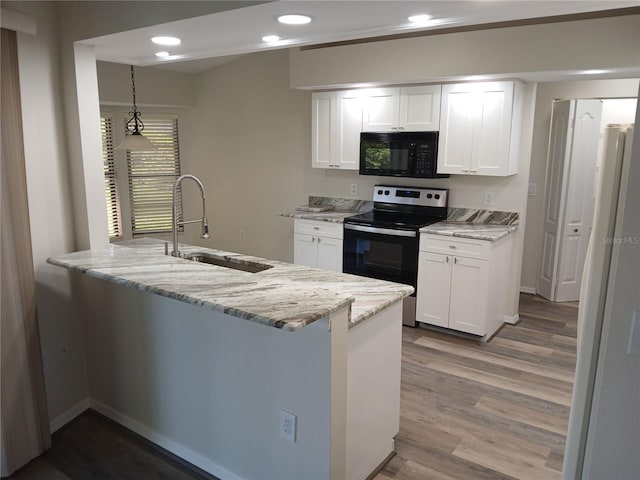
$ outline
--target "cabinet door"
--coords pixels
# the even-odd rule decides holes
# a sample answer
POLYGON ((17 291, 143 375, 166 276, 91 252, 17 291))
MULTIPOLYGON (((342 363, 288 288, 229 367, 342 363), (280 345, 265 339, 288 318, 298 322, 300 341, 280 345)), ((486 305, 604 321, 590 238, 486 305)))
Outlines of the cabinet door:
POLYGON ((475 99, 473 94, 457 85, 444 85, 442 89, 442 105, 441 109, 437 172, 448 174, 468 174, 470 169, 472 148, 473 118, 473 113, 476 108, 474 104, 475 99))
POLYGON ((489 270, 489 261, 460 257, 452 257, 453 261, 451 277, 451 288, 449 318, 449 328, 478 335, 486 335, 488 298, 489 270))
POLYGON ((336 94, 336 133, 335 144, 336 148, 335 153, 335 163, 337 168, 359 170, 360 145, 360 134, 362 130, 363 107, 362 96, 362 91, 343 91, 336 94))
POLYGON ((312 167, 319 168, 329 168, 334 162, 335 147, 336 103, 336 96, 335 92, 319 92, 312 94, 312 167))
POLYGON ((369 90, 365 102, 363 124, 362 131, 376 132, 393 131, 397 130, 397 121, 399 108, 400 88, 382 88, 380 89, 373 89, 369 90))
POLYGON ((474 114, 473 148, 470 167, 470 172, 481 175, 504 176, 508 174, 509 153, 512 119, 514 86, 513 82, 492 82, 484 84, 482 91, 478 93, 477 108, 474 114))
POLYGON ((316 236, 295 233, 294 236, 294 264, 303 265, 311 267, 317 267, 317 247, 316 236))
POLYGON ((400 93, 398 129, 409 131, 438 131, 440 124, 440 113, 441 93, 442 87, 439 85, 429 85, 427 86, 403 87, 400 93))
POLYGON ((422 322, 449 328, 449 306, 451 275, 451 267, 454 256, 437 254, 421 251, 419 255, 418 278, 416 297, 416 320, 422 322))
POLYGON ((342 272, 343 243, 341 239, 337 239, 326 237, 317 237, 317 267, 320 268, 337 272, 342 272))

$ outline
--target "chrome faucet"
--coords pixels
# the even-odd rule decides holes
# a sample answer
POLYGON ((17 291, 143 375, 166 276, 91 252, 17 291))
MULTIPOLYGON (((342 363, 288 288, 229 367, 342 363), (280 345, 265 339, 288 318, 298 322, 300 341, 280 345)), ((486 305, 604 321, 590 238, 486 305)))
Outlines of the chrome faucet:
POLYGON ((208 223, 205 210, 205 201, 206 197, 204 187, 201 181, 195 176, 190 174, 186 174, 179 177, 176 181, 173 187, 173 207, 172 212, 173 234, 173 248, 171 255, 175 257, 180 257, 181 253, 178 249, 178 228, 184 225, 198 222, 202 223, 202 231, 201 238, 206 239, 210 237, 209 232, 208 223), (177 214, 177 192, 180 185, 184 179, 190 179, 196 182, 201 190, 202 200, 202 218, 197 220, 183 221, 178 221, 177 214))

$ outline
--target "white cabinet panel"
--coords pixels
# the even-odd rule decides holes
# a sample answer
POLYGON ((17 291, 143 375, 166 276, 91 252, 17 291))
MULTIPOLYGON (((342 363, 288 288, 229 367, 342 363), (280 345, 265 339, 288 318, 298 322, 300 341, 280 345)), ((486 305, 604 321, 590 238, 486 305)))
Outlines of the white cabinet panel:
POLYGON ((294 264, 303 265, 311 267, 317 267, 317 247, 315 237, 305 234, 294 233, 294 264))
POLYGON ((359 169, 359 147, 360 133, 362 126, 362 113, 361 90, 353 91, 329 92, 317 92, 312 94, 312 166, 316 168, 359 169))
POLYGON ((447 328, 449 327, 449 304, 451 276, 450 256, 421 251, 419 255, 418 279, 416 305, 417 321, 423 322, 447 328))
POLYGON ((343 241, 340 239, 325 237, 317 237, 317 267, 320 268, 337 272, 342 272, 343 241))
POLYGON ((366 97, 366 106, 364 112, 363 127, 363 131, 376 132, 381 132, 397 130, 398 117, 400 97, 400 88, 381 88, 367 90, 366 97))
POLYGON ((452 268, 449 324, 449 328, 483 336, 486 332, 486 319, 482 312, 487 312, 489 271, 489 265, 488 261, 461 257, 454 257, 452 268))
POLYGON ((521 87, 519 83, 507 81, 444 85, 442 89, 442 103, 440 128, 438 173, 487 175, 492 176, 507 176, 517 173, 517 150, 521 110, 521 87))
POLYGON ((435 131, 439 130, 441 93, 442 86, 438 85, 425 85, 409 87, 370 89, 366 90, 363 123, 363 131, 375 132, 398 131, 435 131))
POLYGON ((440 124, 440 115, 441 93, 442 87, 439 85, 427 85, 425 86, 403 87, 400 91, 399 113, 398 126, 399 130, 412 131, 438 131, 440 124))
POLYGON ((312 166, 318 168, 327 168, 332 163, 334 154, 336 111, 335 93, 331 92, 319 92, 312 95, 312 166))
POLYGON ((343 225, 337 223, 300 219, 294 220, 294 263, 317 268, 321 268, 338 272, 342 272, 343 236, 343 225))
POLYGON ((506 237, 495 242, 462 238, 453 238, 439 235, 421 234, 418 273, 418 283, 416 291, 416 321, 481 336, 492 334, 503 324, 506 318, 515 315, 509 311, 510 303, 505 295, 508 278, 508 263, 504 260, 509 257, 512 246, 512 238, 506 237))

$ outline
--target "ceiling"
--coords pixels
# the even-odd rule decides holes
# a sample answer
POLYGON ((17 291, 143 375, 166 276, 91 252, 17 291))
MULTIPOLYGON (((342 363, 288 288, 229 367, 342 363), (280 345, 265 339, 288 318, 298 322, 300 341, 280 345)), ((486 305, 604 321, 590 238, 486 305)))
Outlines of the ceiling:
POLYGON ((503 22, 509 22, 565 15, 570 15, 640 6, 640 1, 522 0, 475 0, 471 1, 453 0, 436 1, 362 0, 284 0, 265 3, 94 38, 83 42, 94 46, 98 60, 144 66, 153 66, 188 73, 195 73, 203 71, 247 53, 269 50, 385 36, 407 34, 503 22), (286 13, 303 13, 312 17, 313 21, 306 25, 295 26, 279 24, 275 17, 286 13), (181 45, 174 47, 158 47, 149 40, 156 35, 172 35, 182 39, 181 45), (415 26, 408 21, 408 16, 427 13, 433 17, 427 26, 415 26), (261 41, 264 35, 278 35, 282 39, 273 45, 261 41), (156 58, 155 51, 167 50, 172 55, 165 59, 156 58))

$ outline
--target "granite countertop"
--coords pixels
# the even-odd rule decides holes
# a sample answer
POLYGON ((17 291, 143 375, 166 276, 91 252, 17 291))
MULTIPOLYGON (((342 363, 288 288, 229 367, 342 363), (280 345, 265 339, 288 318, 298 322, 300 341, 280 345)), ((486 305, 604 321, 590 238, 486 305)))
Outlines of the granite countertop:
POLYGON ((182 254, 205 252, 247 264, 256 263, 270 265, 268 269, 255 274, 164 255, 164 241, 146 238, 110 245, 101 249, 77 252, 49 258, 49 263, 78 271, 99 279, 149 292, 284 330, 295 331, 351 303, 349 329, 414 292, 411 286, 334 272, 201 247, 180 245, 182 254))
POLYGON ((343 223, 344 218, 373 210, 373 202, 369 201, 315 196, 309 196, 308 205, 303 205, 292 211, 278 212, 279 216, 338 223, 343 223), (324 211, 311 211, 315 209, 324 209, 324 211))
POLYGON ((422 228, 419 232, 424 233, 457 237, 490 241, 495 241, 517 230, 518 225, 481 224, 472 222, 456 221, 443 221, 422 228))

